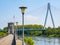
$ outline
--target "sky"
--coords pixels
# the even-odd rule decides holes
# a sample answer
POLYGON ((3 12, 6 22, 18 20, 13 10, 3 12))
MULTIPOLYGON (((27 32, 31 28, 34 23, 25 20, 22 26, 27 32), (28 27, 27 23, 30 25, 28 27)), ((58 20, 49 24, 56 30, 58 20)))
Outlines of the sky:
MULTIPOLYGON (((60 0, 0 0, 0 28, 3 28, 9 25, 7 24, 10 22, 18 22, 20 26, 22 23, 22 18, 21 9, 20 11, 19 7, 24 6, 28 7, 27 8, 25 11, 25 14, 24 17, 25 15, 24 20, 24 24, 39 24, 44 25, 45 18, 47 10, 47 6, 48 2, 49 2, 51 6, 51 10, 53 17, 55 25, 55 27, 59 27, 60 25, 60 0), (12 17, 16 16, 15 17, 15 18, 12 17)), ((50 27, 49 26, 53 27, 50 15, 50 14, 49 12, 47 20, 46 27, 50 27)))

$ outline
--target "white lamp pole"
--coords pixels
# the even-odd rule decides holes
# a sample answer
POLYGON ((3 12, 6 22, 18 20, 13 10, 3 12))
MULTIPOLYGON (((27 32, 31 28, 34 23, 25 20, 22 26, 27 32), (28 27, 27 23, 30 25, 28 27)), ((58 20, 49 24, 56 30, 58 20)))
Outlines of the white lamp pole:
POLYGON ((22 32, 23 36, 22 45, 24 45, 24 14, 26 8, 28 8, 23 6, 18 8, 22 9, 21 10, 22 14, 22 26, 23 34, 22 32))

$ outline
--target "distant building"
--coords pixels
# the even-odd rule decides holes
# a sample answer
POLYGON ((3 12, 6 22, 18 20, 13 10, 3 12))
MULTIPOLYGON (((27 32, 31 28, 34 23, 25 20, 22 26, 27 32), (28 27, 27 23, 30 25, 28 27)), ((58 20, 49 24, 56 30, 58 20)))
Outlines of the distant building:
POLYGON ((11 22, 9 23, 8 24, 8 33, 10 34, 14 34, 14 24, 15 23, 11 22))

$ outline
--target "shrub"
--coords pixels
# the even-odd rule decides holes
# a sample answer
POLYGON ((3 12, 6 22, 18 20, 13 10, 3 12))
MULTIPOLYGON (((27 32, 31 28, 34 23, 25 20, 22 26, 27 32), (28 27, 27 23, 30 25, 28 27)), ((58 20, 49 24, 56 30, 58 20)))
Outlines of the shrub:
MULTIPOLYGON (((27 37, 25 38, 24 39, 24 40, 26 44, 27 45, 34 45, 34 42, 32 38, 31 37, 27 37)), ((22 40, 22 38, 19 39, 22 40)))

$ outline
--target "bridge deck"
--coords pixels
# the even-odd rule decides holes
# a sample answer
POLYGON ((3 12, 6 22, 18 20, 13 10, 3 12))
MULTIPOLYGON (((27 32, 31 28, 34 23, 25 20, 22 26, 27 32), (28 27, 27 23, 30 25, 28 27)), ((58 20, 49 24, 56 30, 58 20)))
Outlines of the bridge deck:
MULTIPOLYGON (((39 31, 41 30, 42 31, 47 29, 42 28, 44 29, 24 29, 24 31, 36 31, 34 30, 39 31)), ((22 31, 22 29, 17 29, 17 31, 22 31)))
MULTIPOLYGON (((10 33, 9 35, 1 39, 0 40, 0 45, 12 45, 13 37, 12 33, 11 35, 10 33)), ((16 45, 21 45, 21 41, 17 39, 16 41, 16 45)))

